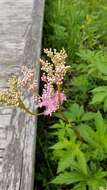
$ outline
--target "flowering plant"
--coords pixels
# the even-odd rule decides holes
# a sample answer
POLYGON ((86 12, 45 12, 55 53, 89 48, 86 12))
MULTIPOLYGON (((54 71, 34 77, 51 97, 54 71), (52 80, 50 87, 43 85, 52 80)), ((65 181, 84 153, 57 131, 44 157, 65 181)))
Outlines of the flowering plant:
POLYGON ((62 88, 63 80, 64 82, 64 77, 69 67, 70 66, 65 66, 65 59, 67 58, 67 54, 63 48, 60 52, 57 52, 55 48, 52 52, 52 49, 44 49, 44 52, 50 60, 48 61, 49 60, 43 61, 45 60, 40 59, 42 73, 41 79, 44 85, 42 91, 42 95, 38 95, 38 89, 37 80, 35 80, 35 75, 34 70, 25 66, 22 67, 21 73, 22 73, 21 77, 13 76, 8 80, 8 89, 4 89, 6 90, 0 92, 0 104, 2 105, 19 107, 21 109, 32 115, 40 115, 42 114, 51 116, 53 112, 57 111, 58 110, 60 105, 66 100, 66 97, 62 88), (38 108, 44 107, 44 112, 42 113, 38 113, 38 114, 34 112, 29 110, 24 103, 23 99, 23 95, 27 90, 28 94, 32 97, 32 99, 36 105, 37 109, 38 108))

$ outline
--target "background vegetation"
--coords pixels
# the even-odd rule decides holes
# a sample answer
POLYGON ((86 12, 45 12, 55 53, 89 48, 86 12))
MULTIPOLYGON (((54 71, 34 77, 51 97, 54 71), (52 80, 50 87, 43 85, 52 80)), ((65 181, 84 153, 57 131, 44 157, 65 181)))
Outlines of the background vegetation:
POLYGON ((40 189, 49 190, 51 189, 56 190, 70 190, 68 189, 77 190, 99 190, 100 187, 107 185, 107 106, 107 53, 106 55, 107 47, 107 0, 46 0, 45 14, 43 36, 43 48, 56 48, 58 51, 64 47, 68 55, 67 64, 71 66, 71 68, 65 79, 64 88, 67 98, 66 102, 61 109, 63 114, 56 113, 52 118, 45 118, 41 117, 38 122, 37 153, 36 165, 35 186, 36 190, 42 190, 40 189), (49 182, 53 179, 52 183, 49 182))

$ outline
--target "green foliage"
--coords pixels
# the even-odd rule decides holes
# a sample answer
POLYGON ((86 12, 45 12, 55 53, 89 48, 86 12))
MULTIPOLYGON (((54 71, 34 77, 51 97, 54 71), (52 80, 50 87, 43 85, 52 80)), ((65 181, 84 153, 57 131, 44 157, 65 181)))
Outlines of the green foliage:
POLYGON ((105 0, 100 1, 92 0, 58 0, 50 1, 52 0, 47 0, 46 3, 45 21, 44 30, 45 34, 43 39, 43 43, 44 47, 53 47, 59 49, 63 47, 66 49, 71 60, 74 59, 79 48, 83 47, 88 48, 95 48, 100 49, 102 45, 102 44, 106 45, 107 33, 107 26, 106 22, 107 18, 107 1, 105 0))
POLYGON ((93 96, 91 104, 101 104, 99 105, 104 104, 102 105, 105 112, 106 110, 107 112, 107 86, 100 86, 98 87, 97 87, 92 90, 93 96))
MULTIPOLYGON (((50 164, 54 177, 50 177, 52 176, 47 164, 41 166, 40 173, 42 169, 40 184, 41 188, 41 181, 43 184, 41 189, 49 190, 53 188, 55 190, 59 189, 64 190, 100 190, 100 187, 107 188, 107 109, 107 57, 106 53, 107 49, 107 0, 53 0, 55 1, 47 0, 46 2, 44 25, 43 47, 47 48, 51 47, 60 50, 63 46, 68 54, 68 63, 72 67, 65 79, 64 88, 67 97, 67 101, 58 113, 55 113, 50 123, 50 118, 47 119, 44 136, 41 138, 43 143, 43 148, 46 155, 45 160, 47 159, 50 164), (48 143, 44 143, 44 137, 48 140, 48 143), (51 122, 54 123, 49 129, 47 129, 51 124, 51 122), (46 185, 44 185, 47 181, 52 181, 46 185)), ((42 127, 44 126, 44 122, 41 123, 42 127)), ((44 134, 41 132, 40 137, 44 134)), ((45 156, 43 155, 39 157, 45 156)))
MULTIPOLYGON (((58 160, 58 165, 57 174, 56 178, 51 181, 51 183, 58 184, 64 184, 73 186, 73 189, 77 189, 77 190, 81 189, 98 190, 99 187, 105 187, 107 184, 106 176, 107 178, 107 172, 102 168, 101 163, 102 161, 107 159, 107 126, 106 128, 107 123, 103 118, 100 112, 94 113, 95 112, 90 112, 84 113, 84 110, 76 104, 75 103, 72 107, 71 111, 69 111, 69 117, 75 115, 74 118, 68 121, 72 122, 67 124, 65 121, 60 120, 60 123, 54 124, 52 127, 52 129, 56 130, 56 133, 52 133, 56 136, 57 136, 57 140, 56 144, 52 146, 53 152, 54 157, 58 160), (81 116, 79 120, 79 123, 76 123, 76 113, 78 116, 78 112, 81 116)), ((63 112, 64 116, 66 117, 66 112, 63 112)))
POLYGON ((107 55, 100 51, 82 50, 80 50, 80 51, 77 55, 88 64, 85 68, 88 72, 88 74, 92 74, 98 78, 98 77, 102 79, 106 79, 107 81, 107 55))

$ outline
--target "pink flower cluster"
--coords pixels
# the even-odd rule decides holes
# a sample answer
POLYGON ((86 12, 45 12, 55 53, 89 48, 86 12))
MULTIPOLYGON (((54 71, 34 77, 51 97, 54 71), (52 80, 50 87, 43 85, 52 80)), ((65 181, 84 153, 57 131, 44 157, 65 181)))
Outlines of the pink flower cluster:
POLYGON ((44 107, 45 111, 44 110, 44 115, 49 115, 51 116, 53 112, 57 111, 62 103, 66 100, 66 96, 65 96, 63 91, 61 91, 62 86, 65 74, 66 74, 67 70, 70 67, 66 66, 65 65, 65 60, 67 56, 67 55, 64 49, 59 52, 57 52, 54 48, 54 51, 46 49, 44 51, 50 60, 48 61, 40 60, 41 65, 41 69, 43 73, 41 77, 42 82, 43 80, 44 86, 41 96, 37 95, 36 90, 37 92, 37 83, 34 78, 34 71, 31 69, 26 68, 28 67, 23 67, 22 72, 22 78, 20 79, 18 83, 20 87, 22 87, 26 89, 32 93, 32 96, 35 101, 37 105, 35 106, 42 108, 40 107, 44 107))
POLYGON ((43 90, 43 92, 40 100, 39 107, 45 107, 44 115, 49 115, 51 116, 53 112, 56 112, 59 108, 59 106, 64 102, 62 101, 66 100, 66 98, 63 92, 59 92, 54 90, 50 84, 47 84, 43 90))
POLYGON ((57 111, 62 103, 66 100, 66 95, 65 97, 64 92, 61 92, 61 88, 64 80, 64 77, 69 67, 70 66, 65 66, 65 60, 67 57, 67 55, 64 49, 63 49, 59 52, 55 51, 57 50, 55 48, 52 52, 52 49, 44 49, 44 51, 49 58, 51 60, 49 61, 40 60, 42 66, 41 69, 43 72, 43 76, 42 74, 41 80, 45 83, 41 99, 40 98, 41 102, 39 105, 41 107, 45 107, 45 111, 44 113, 45 115, 49 115, 51 116, 53 112, 57 111))

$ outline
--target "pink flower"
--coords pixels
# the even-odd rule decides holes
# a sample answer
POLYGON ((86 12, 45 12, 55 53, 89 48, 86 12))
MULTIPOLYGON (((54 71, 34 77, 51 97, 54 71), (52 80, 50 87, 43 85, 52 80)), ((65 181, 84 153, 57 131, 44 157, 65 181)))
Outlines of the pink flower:
POLYGON ((54 91, 54 90, 51 85, 48 84, 44 90, 43 89, 43 93, 41 99, 41 103, 40 101, 39 107, 45 107, 44 115, 49 115, 51 116, 53 112, 57 111, 59 108, 59 107, 63 102, 64 100, 65 102, 66 98, 63 92, 54 91))

